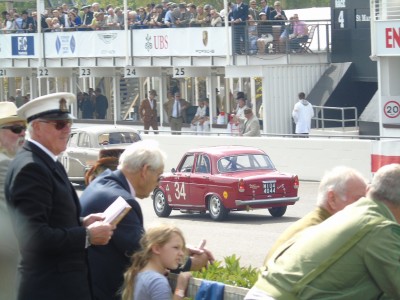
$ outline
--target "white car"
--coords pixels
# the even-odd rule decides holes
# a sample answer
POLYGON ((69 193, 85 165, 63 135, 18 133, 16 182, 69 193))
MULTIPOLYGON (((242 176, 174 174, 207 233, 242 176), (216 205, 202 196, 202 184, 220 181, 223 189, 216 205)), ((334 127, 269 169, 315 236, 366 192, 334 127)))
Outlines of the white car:
POLYGON ((67 148, 60 157, 60 160, 67 172, 68 176, 71 181, 80 182, 84 181, 85 172, 97 161, 100 149, 125 148, 133 143, 141 140, 139 133, 134 129, 128 126, 99 125, 80 128, 72 129, 67 148))

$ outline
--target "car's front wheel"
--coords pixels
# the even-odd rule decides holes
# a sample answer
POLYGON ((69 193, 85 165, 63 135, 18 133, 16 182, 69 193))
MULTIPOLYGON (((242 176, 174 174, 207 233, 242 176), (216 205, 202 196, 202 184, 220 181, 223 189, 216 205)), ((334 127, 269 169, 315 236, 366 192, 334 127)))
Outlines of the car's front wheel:
POLYGON ((168 217, 170 214, 172 210, 170 206, 168 204, 165 195, 163 191, 159 189, 156 189, 154 192, 153 203, 153 207, 155 212, 158 217, 168 217))
POLYGON ((281 217, 285 214, 287 207, 288 206, 283 206, 281 207, 275 207, 268 209, 270 213, 273 217, 281 217))
POLYGON ((225 208, 221 200, 218 196, 214 195, 212 196, 211 196, 208 202, 208 207, 211 218, 216 221, 221 221, 225 219, 229 212, 229 210, 225 208))

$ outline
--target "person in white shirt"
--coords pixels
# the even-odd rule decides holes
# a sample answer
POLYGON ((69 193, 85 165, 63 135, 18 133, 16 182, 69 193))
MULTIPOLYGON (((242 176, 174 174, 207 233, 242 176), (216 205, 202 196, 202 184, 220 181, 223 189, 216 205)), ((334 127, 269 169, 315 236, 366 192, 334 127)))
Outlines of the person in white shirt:
POLYGON ((301 91, 298 95, 299 100, 294 106, 294 108, 292 112, 292 116, 294 121, 296 125, 295 132, 296 134, 307 135, 309 134, 311 127, 311 121, 314 116, 314 111, 311 103, 305 99, 305 93, 301 91))
POLYGON ((210 131, 209 120, 209 102, 208 98, 207 98, 199 100, 199 105, 196 112, 196 113, 191 123, 191 129, 199 134, 201 134, 204 132, 208 132, 210 131))

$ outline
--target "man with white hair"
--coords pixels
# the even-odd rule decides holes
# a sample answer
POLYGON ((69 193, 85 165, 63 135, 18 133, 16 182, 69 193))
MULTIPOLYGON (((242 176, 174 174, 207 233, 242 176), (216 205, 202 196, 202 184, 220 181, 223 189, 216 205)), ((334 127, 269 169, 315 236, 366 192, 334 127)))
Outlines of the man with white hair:
MULTIPOLYGON (((159 148, 156 142, 149 140, 137 142, 129 146, 120 156, 118 170, 112 171, 108 169, 93 181, 89 185, 82 194, 80 199, 82 206, 82 214, 102 212, 119 196, 125 199, 132 208, 117 226, 113 239, 108 246, 94 247, 89 248, 89 263, 91 267, 94 297, 98 300, 116 300, 122 299, 118 292, 124 282, 123 275, 126 269, 130 264, 130 258, 132 254, 140 249, 140 240, 144 232, 143 214, 137 198, 143 199, 148 197, 153 190, 157 187, 160 177, 163 172, 166 156, 159 148)), ((202 267, 207 265, 208 260, 213 259, 211 253, 206 250, 196 252, 196 254, 188 263, 185 270, 193 269, 198 270, 202 267)))
POLYGON ((311 226, 319 224, 345 207, 350 204, 365 196, 367 185, 367 181, 361 173, 354 169, 343 166, 338 166, 325 173, 319 185, 316 207, 315 209, 304 217, 294 223, 285 230, 276 241, 270 249, 265 260, 264 266, 275 251, 284 243, 292 238, 298 233, 311 226))
POLYGON ((16 287, 16 274, 18 255, 18 251, 17 242, 13 233, 9 216, 6 205, 4 190, 6 172, 12 159, 15 155, 17 151, 22 145, 24 141, 26 126, 26 120, 17 115, 17 108, 15 104, 11 102, 0 102, 0 279, 0 299, 14 299, 16 287))
POLYGON ((70 135, 73 117, 69 112, 68 106, 76 101, 75 95, 70 93, 56 93, 40 97, 32 100, 20 107, 17 112, 20 117, 27 120, 30 137, 18 152, 8 169, 5 184, 5 195, 9 209, 12 214, 13 225, 19 244, 21 258, 18 269, 19 277, 17 296, 19 300, 30 299, 53 300, 83 300, 92 299, 86 249, 92 245, 106 245, 110 240, 115 226, 103 222, 104 217, 100 215, 91 215, 81 218, 79 200, 74 188, 69 181, 65 170, 56 157, 65 150, 70 135))
POLYGON ((304 300, 313 299, 382 299, 383 294, 390 299, 400 299, 400 278, 399 274, 400 266, 400 187, 398 183, 400 179, 400 164, 392 164, 381 167, 375 174, 367 190, 366 197, 360 199, 321 223, 305 230, 298 236, 279 247, 268 262, 267 269, 261 275, 255 286, 260 293, 264 293, 264 297, 248 296, 244 299, 300 299, 304 300))

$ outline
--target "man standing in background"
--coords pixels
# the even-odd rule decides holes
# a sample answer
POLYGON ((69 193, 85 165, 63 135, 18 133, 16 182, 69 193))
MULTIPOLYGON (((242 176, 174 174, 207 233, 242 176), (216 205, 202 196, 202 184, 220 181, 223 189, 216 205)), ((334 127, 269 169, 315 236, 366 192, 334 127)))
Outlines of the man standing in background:
POLYGON ((95 91, 96 98, 95 103, 95 110, 96 118, 99 119, 106 119, 107 112, 108 106, 108 100, 106 96, 102 94, 102 92, 100 88, 96 88, 95 91))
POLYGON ((157 109, 157 103, 155 98, 157 95, 156 91, 153 89, 149 91, 149 97, 145 99, 143 99, 140 105, 139 110, 140 117, 142 120, 144 124, 144 128, 145 132, 143 133, 148 134, 149 127, 153 127, 151 128, 156 131, 155 134, 158 134, 157 129, 158 131, 157 109))
POLYGON ((305 137, 309 134, 311 127, 311 121, 314 116, 314 111, 311 103, 305 99, 305 93, 301 91, 298 95, 299 100, 298 101, 295 105, 292 114, 293 119, 296 125, 295 132, 297 134, 304 135, 305 137))

